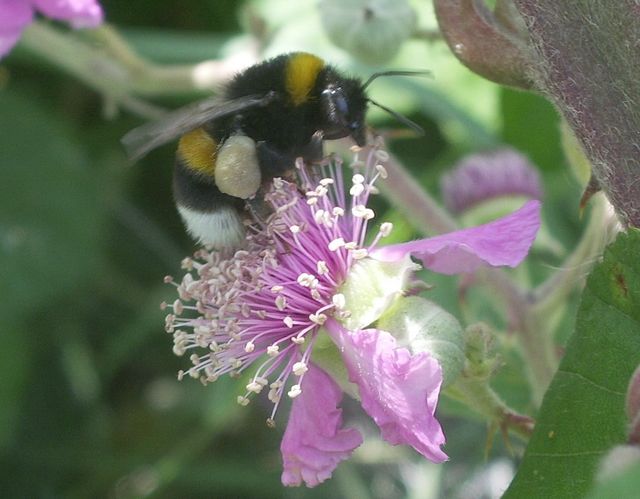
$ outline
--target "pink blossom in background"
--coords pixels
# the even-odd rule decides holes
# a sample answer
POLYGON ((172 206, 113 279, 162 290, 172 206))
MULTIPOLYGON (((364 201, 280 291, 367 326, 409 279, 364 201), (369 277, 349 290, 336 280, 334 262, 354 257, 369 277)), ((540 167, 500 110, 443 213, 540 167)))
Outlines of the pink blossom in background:
POLYGON ((17 42, 23 31, 33 20, 36 12, 53 19, 67 22, 74 28, 94 28, 103 22, 103 13, 100 4, 95 0, 0 0, 0 57, 6 55, 17 42))
POLYGON ((435 463, 448 459, 442 448, 446 437, 435 415, 442 379, 442 368, 428 352, 414 353, 398 345, 391 333, 372 327, 393 299, 405 290, 419 267, 409 256, 419 260, 432 271, 450 274, 473 271, 481 265, 515 266, 525 258, 539 228, 540 202, 531 200, 519 210, 492 223, 431 238, 384 246, 378 244, 393 231, 391 223, 382 223, 370 243, 366 236, 376 214, 366 205, 370 194, 377 192, 374 183, 388 174, 383 165, 387 153, 374 146, 359 152, 351 167, 352 186, 345 185, 340 160, 328 160, 322 170, 324 178, 315 180, 304 167, 300 167, 304 196, 297 185, 276 179, 267 199, 276 213, 268 222, 249 230, 245 246, 234 253, 203 250, 183 263, 188 272, 177 286, 179 297, 170 307, 174 310, 167 316, 167 330, 174 334, 174 353, 189 356, 193 366, 179 376, 189 375, 207 385, 225 374, 239 375, 250 368, 253 374, 238 402, 243 406, 264 390, 274 407, 266 423, 272 426, 283 395, 294 399, 281 445, 283 464, 282 483, 289 486, 307 485, 312 488, 330 477, 335 467, 361 444, 362 437, 357 429, 344 427, 339 404, 343 393, 334 379, 314 362, 311 352, 319 338, 330 338, 341 355, 351 382, 357 387, 363 410, 378 424, 383 439, 393 445, 406 444, 435 463), (371 300, 378 304, 372 307, 355 302, 370 299, 373 286, 358 287, 359 277, 372 278, 376 266, 384 266, 386 273, 379 279, 380 294, 371 300))

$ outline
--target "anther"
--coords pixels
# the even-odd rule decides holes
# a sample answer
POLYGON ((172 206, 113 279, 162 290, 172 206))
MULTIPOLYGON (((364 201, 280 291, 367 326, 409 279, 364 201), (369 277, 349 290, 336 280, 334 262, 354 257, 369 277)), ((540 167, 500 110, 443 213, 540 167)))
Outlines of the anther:
POLYGON ((267 355, 271 357, 276 357, 279 353, 279 346, 277 345, 269 345, 267 348, 267 355))
POLYGON ((379 231, 381 237, 387 237, 391 232, 393 228, 393 224, 390 222, 385 222, 381 224, 379 231))
POLYGON ((296 384, 292 386, 287 395, 291 398, 295 398, 301 394, 302 392, 300 385, 296 384))
POLYGON ((337 251, 337 250, 345 245, 345 242, 343 238, 339 238, 332 240, 328 245, 328 249, 331 251, 337 251))
POLYGON ((308 371, 308 368, 305 362, 297 362, 293 365, 292 369, 293 373, 297 376, 301 376, 308 371))

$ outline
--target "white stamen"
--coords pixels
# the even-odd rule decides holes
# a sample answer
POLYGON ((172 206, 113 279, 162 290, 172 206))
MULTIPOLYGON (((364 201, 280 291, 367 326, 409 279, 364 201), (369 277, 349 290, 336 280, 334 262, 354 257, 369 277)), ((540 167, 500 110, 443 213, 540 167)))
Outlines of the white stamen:
POLYGON ((293 326, 293 320, 290 316, 286 316, 283 320, 283 322, 288 328, 292 328, 293 326))
POLYGON ((267 355, 271 357, 276 357, 279 353, 279 346, 277 345, 271 345, 267 347, 267 355))
POLYGON ((308 371, 308 368, 305 362, 296 362, 293 366, 292 368, 293 372, 296 376, 301 376, 308 371))
POLYGON ((271 389, 268 393, 268 398, 271 402, 275 404, 279 402, 280 401, 280 397, 279 393, 277 389, 271 389))
POLYGON ((326 275, 330 272, 329 271, 328 267, 325 261, 321 260, 320 259, 317 263, 317 271, 319 275, 324 276, 322 275, 326 275))
POLYGON ((280 295, 276 298, 275 303, 278 310, 282 311, 286 308, 287 304, 287 301, 285 297, 281 295, 280 295))
POLYGON ((245 345, 244 349, 246 353, 252 353, 255 349, 255 345, 254 343, 250 341, 245 345))
POLYGON ((358 196, 362 194, 364 192, 365 188, 363 184, 354 184, 350 189, 350 195, 354 196, 358 196))
POLYGON ((345 212, 343 208, 339 207, 334 207, 332 211, 332 214, 337 217, 343 216, 345 212))
POLYGON ((305 342, 305 337, 303 336, 298 336, 291 338, 291 340, 294 344, 301 345, 305 342))
POLYGON ((288 396, 293 399, 300 395, 302 392, 300 385, 296 384, 297 385, 293 385, 288 393, 288 396))
POLYGON ((364 183, 365 179, 365 178, 363 175, 359 174, 355 174, 352 178, 352 182, 355 186, 355 184, 360 184, 364 183))
POLYGON ((276 293, 278 293, 284 290, 284 287, 281 285, 275 285, 270 288, 271 292, 276 293))
POLYGON ((332 296, 332 302, 335 307, 339 310, 343 309, 345 307, 346 303, 346 299, 344 295, 345 294, 338 293, 332 296))
POLYGON ((317 278, 310 274, 306 273, 302 273, 298 276, 297 281, 301 286, 306 287, 313 289, 317 287, 319 283, 317 278))
POLYGON ((259 394, 265 386, 255 381, 253 381, 246 385, 246 390, 253 393, 259 394))
POLYGON ((345 245, 345 242, 343 238, 339 238, 332 240, 328 245, 328 249, 331 251, 337 251, 337 250, 345 245))
POLYGON ((330 178, 324 178, 320 180, 320 185, 326 186, 334 183, 334 179, 330 178))
POLYGON ((381 237, 387 237, 391 232, 393 228, 393 224, 390 222, 385 222, 381 224, 379 231, 381 237))
POLYGON ((309 315, 309 319, 313 322, 318 325, 323 325, 326 321, 328 316, 322 313, 318 313, 318 314, 313 313, 309 315))
POLYGON ((237 399, 237 403, 242 406, 246 406, 249 404, 250 400, 248 397, 242 396, 238 396, 237 399))
POLYGON ((345 249, 349 250, 353 250, 357 249, 357 243, 353 241, 349 241, 351 242, 348 242, 344 245, 345 249))
POLYGON ((318 209, 313 215, 314 219, 317 224, 323 224, 324 220, 325 212, 326 211, 322 209, 318 209))
POLYGON ((378 163, 375 167, 377 171, 382 179, 386 179, 388 177, 388 173, 386 169, 383 165, 379 164, 378 163))
POLYGON ((289 227, 289 230, 294 234, 298 234, 300 231, 300 227, 297 225, 293 225, 289 227))
POLYGON ((364 218, 367 209, 366 206, 362 205, 357 205, 352 208, 352 215, 357 218, 364 218))

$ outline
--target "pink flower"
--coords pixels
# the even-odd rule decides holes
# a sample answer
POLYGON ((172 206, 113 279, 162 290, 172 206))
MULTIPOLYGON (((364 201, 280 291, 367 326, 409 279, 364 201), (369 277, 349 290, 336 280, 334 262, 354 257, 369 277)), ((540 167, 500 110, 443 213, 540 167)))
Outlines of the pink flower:
POLYGON ((357 388, 362 406, 381 429, 382 437, 392 445, 407 444, 435 463, 445 461, 444 434, 435 414, 442 378, 441 365, 428 352, 414 353, 398 345, 391 333, 374 327, 391 302, 410 285, 419 266, 410 257, 420 259, 427 268, 441 273, 471 272, 482 264, 515 266, 525 257, 539 227, 539 201, 531 201, 516 212, 493 223, 440 236, 402 244, 379 246, 379 242, 392 231, 392 224, 382 223, 371 243, 366 242, 367 229, 375 215, 367 205, 368 196, 376 192, 374 183, 388 174, 382 165, 387 154, 376 146, 355 154, 350 189, 343 184, 343 167, 338 160, 327 161, 322 171, 325 177, 315 182, 306 168, 299 168, 305 195, 300 194, 298 186, 276 179, 267 199, 276 213, 258 228, 250 228, 245 247, 232 254, 203 250, 183 263, 189 271, 177 287, 180 298, 171 305, 174 312, 167 317, 167 330, 174 334, 174 352, 179 355, 189 353, 193 366, 185 373, 207 384, 224 374, 239 375, 251 367, 252 376, 238 402, 245 406, 253 396, 266 389, 273 408, 267 424, 275 425, 274 418, 283 394, 294 399, 281 446, 284 485, 312 487, 329 478, 340 461, 347 459, 363 439, 356 429, 344 428, 340 411, 341 390, 332 377, 318 366, 312 349, 329 338, 335 344, 347 369, 349 379, 357 388))
POLYGON ((21 36, 22 32, 33 20, 34 12, 38 12, 50 18, 69 22, 73 28, 92 28, 103 22, 103 12, 97 0, 0 0, 0 58, 8 53, 21 36))
POLYGON ((542 199, 542 193, 541 180, 538 172, 526 157, 514 149, 505 148, 491 152, 469 154, 465 157, 446 174, 442 177, 440 182, 444 203, 452 213, 462 213, 488 200, 506 196, 519 196, 528 199, 542 199))

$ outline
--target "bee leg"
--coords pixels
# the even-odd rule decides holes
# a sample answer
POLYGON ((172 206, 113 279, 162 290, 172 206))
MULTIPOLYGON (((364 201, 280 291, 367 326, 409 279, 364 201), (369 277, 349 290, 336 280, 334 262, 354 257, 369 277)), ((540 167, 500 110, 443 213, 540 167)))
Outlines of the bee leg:
POLYGON ((265 200, 264 193, 264 188, 261 187, 256 194, 256 195, 251 198, 246 200, 246 208, 251 218, 254 222, 264 226, 269 218, 274 213, 273 207, 265 200))
POLYGON ((323 138, 323 133, 320 131, 316 131, 312 136, 308 144, 302 149, 301 154, 307 164, 320 163, 324 157, 323 138))
POLYGON ((259 141, 256 145, 257 158, 263 173, 263 178, 286 177, 294 169, 295 163, 295 157, 291 154, 280 151, 264 141, 259 141))

